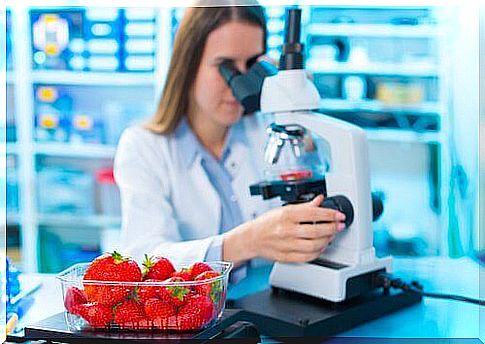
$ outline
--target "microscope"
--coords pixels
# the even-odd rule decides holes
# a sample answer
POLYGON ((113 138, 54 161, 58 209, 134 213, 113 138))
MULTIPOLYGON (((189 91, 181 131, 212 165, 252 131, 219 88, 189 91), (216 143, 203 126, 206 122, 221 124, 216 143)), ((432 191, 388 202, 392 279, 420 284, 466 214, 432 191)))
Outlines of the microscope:
MULTIPOLYGON (((266 163, 276 165, 280 154, 285 145, 289 145, 296 161, 306 150, 299 149, 304 145, 303 136, 306 130, 327 142, 330 153, 330 169, 321 175, 304 174, 302 179, 267 181, 251 186, 251 194, 266 197, 281 196, 283 201, 296 202, 324 194, 325 200, 321 206, 336 209, 346 215, 346 229, 337 235, 334 241, 319 258, 311 262, 299 264, 276 263, 270 275, 270 282, 273 287, 294 291, 335 302, 343 301, 370 291, 374 288, 372 281, 374 274, 391 271, 391 257, 377 258, 373 244, 372 221, 378 218, 383 209, 379 199, 371 195, 367 137, 364 130, 352 124, 311 111, 319 107, 320 97, 317 89, 309 79, 304 69, 303 46, 300 42, 301 9, 290 9, 287 15, 284 44, 278 73, 264 79, 261 94, 261 112, 274 114, 275 121, 267 130, 269 137, 265 152, 266 163)), ((282 175, 298 175, 297 171, 285 171, 282 175)))
POLYGON ((267 129, 268 139, 264 153, 269 172, 264 181, 250 186, 251 195, 261 196, 265 199, 279 197, 286 204, 306 202, 322 193, 326 198, 321 206, 338 210, 346 215, 346 229, 338 234, 331 244, 318 259, 305 263, 275 263, 270 276, 270 283, 273 288, 292 291, 335 302, 340 302, 363 294, 375 288, 372 281, 375 273, 391 272, 391 258, 377 258, 373 244, 372 221, 379 217, 383 209, 381 199, 371 194, 367 138, 364 130, 352 124, 315 112, 320 106, 320 95, 304 69, 303 45, 300 41, 301 9, 292 8, 287 11, 284 42, 278 72, 266 62, 258 62, 244 76, 227 64, 220 67, 221 73, 245 108, 247 112, 254 111, 260 105, 262 114, 274 114, 274 122, 267 129), (316 137, 324 140, 329 148, 330 168, 326 170, 320 166, 304 162, 308 153, 305 147, 309 132, 316 137))

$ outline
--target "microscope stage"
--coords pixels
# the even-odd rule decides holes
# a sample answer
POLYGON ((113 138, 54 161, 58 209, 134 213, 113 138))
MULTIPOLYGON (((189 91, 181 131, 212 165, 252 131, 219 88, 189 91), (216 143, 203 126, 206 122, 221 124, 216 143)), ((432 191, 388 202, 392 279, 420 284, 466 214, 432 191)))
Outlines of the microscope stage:
POLYGON ((230 305, 244 311, 240 316, 240 320, 248 321, 255 325, 261 334, 273 337, 321 337, 332 336, 393 312, 420 302, 422 297, 416 294, 399 291, 392 291, 386 295, 382 290, 376 290, 372 293, 339 303, 335 303, 296 293, 277 289, 268 289, 259 293, 251 295, 235 301, 230 305))

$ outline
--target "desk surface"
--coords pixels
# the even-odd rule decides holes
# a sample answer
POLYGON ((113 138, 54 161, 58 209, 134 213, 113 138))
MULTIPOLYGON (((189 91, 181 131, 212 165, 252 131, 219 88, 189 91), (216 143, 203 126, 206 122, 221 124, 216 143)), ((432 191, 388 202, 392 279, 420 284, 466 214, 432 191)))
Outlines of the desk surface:
MULTIPOLYGON (((365 324, 340 334, 340 336, 363 337, 423 338, 480 338, 484 339, 485 319, 485 308, 462 302, 425 298, 422 303, 365 324)), ((414 259, 394 259, 394 269, 396 274, 406 280, 416 280, 423 284, 426 291, 457 294, 476 298, 485 296, 485 287, 484 283, 480 286, 480 275, 485 277, 485 268, 481 267, 469 258, 451 259, 436 257, 427 257, 414 259)), ((60 285, 53 275, 34 274, 25 276, 26 280, 42 279, 42 287, 35 293, 35 303, 21 321, 19 326, 33 323, 55 314, 63 311, 60 285)), ((230 295, 235 298, 254 292, 262 290, 268 287, 268 276, 270 269, 266 267, 261 267, 251 271, 246 279, 242 281, 230 290, 230 295)))

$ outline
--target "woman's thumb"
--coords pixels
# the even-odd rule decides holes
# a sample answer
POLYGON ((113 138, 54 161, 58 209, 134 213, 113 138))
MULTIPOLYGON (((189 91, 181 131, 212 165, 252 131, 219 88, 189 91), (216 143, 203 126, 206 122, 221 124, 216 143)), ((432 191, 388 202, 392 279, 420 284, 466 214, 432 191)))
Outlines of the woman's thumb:
POLYGON ((314 206, 319 207, 322 202, 323 202, 324 198, 325 197, 321 194, 317 196, 310 202, 312 206, 314 206))

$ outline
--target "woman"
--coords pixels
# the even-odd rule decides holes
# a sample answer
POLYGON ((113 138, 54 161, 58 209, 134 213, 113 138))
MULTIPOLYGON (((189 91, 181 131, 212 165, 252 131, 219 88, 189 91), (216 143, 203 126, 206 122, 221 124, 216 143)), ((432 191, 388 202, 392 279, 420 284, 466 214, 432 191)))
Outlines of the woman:
POLYGON ((218 71, 219 64, 229 59, 242 73, 266 52, 266 27, 263 9, 257 5, 236 7, 189 8, 186 12, 178 29, 165 85, 156 114, 145 127, 133 127, 126 130, 120 140, 115 162, 115 176, 122 195, 122 244, 125 251, 140 260, 144 253, 163 255, 177 262, 211 260, 232 261, 236 267, 243 267, 256 258, 289 262, 304 262, 316 259, 344 226, 338 222, 346 217, 337 211, 318 207, 324 196, 319 196, 309 203, 270 208, 271 203, 249 195, 249 185, 262 180, 261 156, 265 138, 264 128, 256 115, 242 116, 243 110, 218 71))

